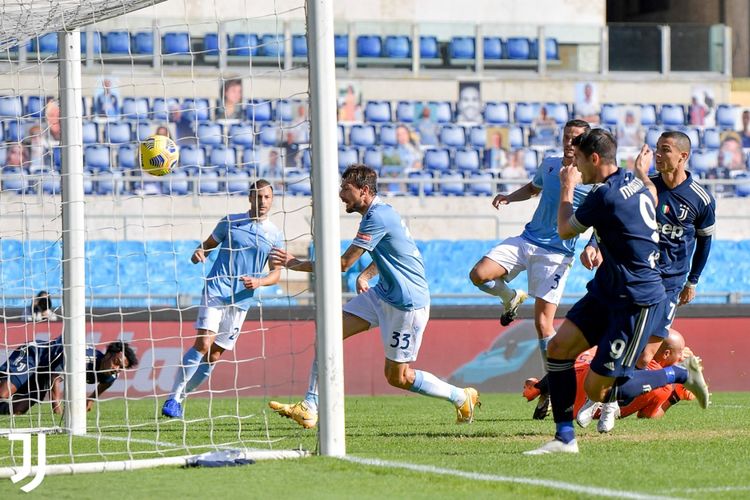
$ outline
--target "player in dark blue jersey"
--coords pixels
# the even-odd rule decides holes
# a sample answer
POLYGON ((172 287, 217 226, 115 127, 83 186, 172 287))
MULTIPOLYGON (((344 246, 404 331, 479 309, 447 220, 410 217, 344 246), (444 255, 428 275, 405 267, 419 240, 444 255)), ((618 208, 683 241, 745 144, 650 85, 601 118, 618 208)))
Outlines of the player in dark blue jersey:
MULTIPOLYGON (((43 400, 49 394, 53 411, 57 414, 62 414, 62 378, 64 374, 64 347, 61 336, 51 341, 31 342, 20 347, 11 353, 6 362, 0 366, 0 414, 24 414, 33 406, 43 400)), ((136 367, 138 363, 137 356, 128 343, 119 341, 109 344, 104 353, 91 346, 86 347, 86 370, 87 384, 97 384, 96 388, 87 399, 87 412, 92 409, 95 400, 115 382, 121 370, 136 367)))
MULTIPOLYGON (((593 226, 603 261, 594 278, 587 284, 588 293, 572 307, 548 347, 549 384, 556 429, 555 438, 541 447, 525 453, 534 455, 558 452, 578 453, 578 447, 572 422, 576 388, 574 361, 579 354, 595 344, 598 348, 584 383, 588 398, 598 402, 631 399, 641 394, 646 383, 655 388, 671 383, 682 383, 693 392, 704 408, 708 401, 708 390, 703 379, 701 367, 692 357, 687 360, 686 368, 677 366, 655 371, 634 370, 636 361, 648 339, 648 333, 668 305, 658 266, 659 253, 654 201, 655 189, 651 181, 644 182, 616 166, 616 141, 610 133, 601 129, 595 129, 574 139, 576 165, 561 168, 561 194, 558 215, 558 230, 562 238, 572 238, 593 226), (574 188, 579 182, 595 185, 583 203, 574 213, 573 206, 574 188)), ((651 158, 646 154, 636 160, 650 163, 651 158)))

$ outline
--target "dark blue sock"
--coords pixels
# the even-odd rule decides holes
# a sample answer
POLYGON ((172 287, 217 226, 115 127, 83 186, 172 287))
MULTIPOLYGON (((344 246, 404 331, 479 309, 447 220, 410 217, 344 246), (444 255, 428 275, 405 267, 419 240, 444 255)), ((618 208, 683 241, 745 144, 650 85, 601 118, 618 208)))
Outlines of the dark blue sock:
POLYGON ((682 384, 686 382, 688 377, 688 370, 681 366, 673 365, 664 369, 671 371, 672 375, 672 379, 670 383, 677 383, 682 384))
POLYGON ((575 438, 574 429, 572 424, 573 418, 573 409, 576 393, 576 378, 573 360, 566 360, 548 359, 547 361, 550 396, 553 412, 554 420, 557 425, 557 431, 556 438, 566 443, 575 438))
POLYGON ((664 386, 675 381, 677 372, 663 369, 659 370, 636 370, 629 379, 618 379, 616 383, 617 397, 618 401, 628 401, 633 399, 656 388, 664 386), (670 381, 673 376, 675 378, 670 381))

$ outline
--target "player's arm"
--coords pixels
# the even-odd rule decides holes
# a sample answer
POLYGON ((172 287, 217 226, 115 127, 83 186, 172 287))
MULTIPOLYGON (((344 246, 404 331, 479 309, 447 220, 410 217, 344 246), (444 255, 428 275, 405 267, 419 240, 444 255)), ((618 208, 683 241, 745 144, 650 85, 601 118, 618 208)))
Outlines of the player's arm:
POLYGON ((62 377, 60 376, 55 376, 50 388, 50 400, 52 405, 52 409, 55 414, 59 415, 63 413, 63 407, 62 402, 63 398, 62 377))
POLYGON ((574 165, 562 166, 560 170, 560 178, 561 182, 560 191, 560 202, 558 210, 558 233, 562 239, 571 239, 587 229, 575 226, 571 220, 574 214, 574 196, 576 184, 580 183, 581 177, 580 173, 574 165))
POLYGON ((86 407, 87 411, 91 411, 98 397, 102 395, 106 390, 110 388, 117 378, 113 376, 108 379, 104 381, 99 383, 96 388, 89 396, 87 400, 87 405, 86 407))
MULTIPOLYGON (((290 253, 280 248, 273 248, 269 256, 269 261, 272 265, 286 268, 297 271, 306 272, 313 272, 313 261, 299 259, 295 257, 290 253)), ((354 263, 361 257, 365 250, 355 245, 350 245, 340 259, 341 267, 341 271, 344 272, 351 268, 354 263)))
POLYGON ((210 251, 218 246, 219 242, 214 239, 213 235, 210 235, 207 239, 200 244, 195 250, 191 258, 191 262, 195 264, 206 261, 207 256, 210 251))
POLYGON ((644 144, 634 162, 634 171, 637 178, 643 182, 644 186, 648 189, 652 196, 655 203, 658 201, 658 194, 655 186, 649 177, 648 174, 654 156, 653 152, 647 144, 644 144))
POLYGON ((596 235, 593 233, 580 255, 580 259, 585 268, 589 270, 592 270, 599 266, 603 261, 600 249, 596 240, 596 235))
POLYGON ((715 231, 715 202, 712 198, 711 201, 704 209, 700 215, 700 219, 695 221, 696 239, 695 250, 692 257, 690 271, 688 275, 687 282, 680 293, 679 298, 679 305, 687 304, 694 299, 698 282, 705 266, 710 252, 712 237, 715 231))
POLYGON ((363 293, 369 289, 369 281, 376 276, 379 272, 376 265, 373 260, 358 276, 356 282, 356 289, 357 293, 363 293))
POLYGON ((530 182, 510 194, 499 194, 493 199, 492 204, 498 210, 500 205, 506 205, 510 203, 527 200, 538 195, 542 190, 542 188, 535 186, 533 182, 530 182))

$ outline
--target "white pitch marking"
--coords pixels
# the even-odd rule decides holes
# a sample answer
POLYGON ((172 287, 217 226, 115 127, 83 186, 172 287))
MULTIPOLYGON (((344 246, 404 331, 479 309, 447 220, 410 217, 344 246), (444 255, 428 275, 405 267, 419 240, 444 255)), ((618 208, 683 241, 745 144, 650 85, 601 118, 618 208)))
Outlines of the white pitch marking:
POLYGON ((341 457, 342 460, 365 465, 380 467, 397 468, 440 475, 452 476, 485 481, 515 483, 569 491, 576 493, 586 494, 594 496, 643 500, 662 500, 670 497, 652 495, 635 492, 621 491, 598 487, 581 485, 559 481, 487 474, 442 468, 432 466, 355 457, 351 456, 341 457))

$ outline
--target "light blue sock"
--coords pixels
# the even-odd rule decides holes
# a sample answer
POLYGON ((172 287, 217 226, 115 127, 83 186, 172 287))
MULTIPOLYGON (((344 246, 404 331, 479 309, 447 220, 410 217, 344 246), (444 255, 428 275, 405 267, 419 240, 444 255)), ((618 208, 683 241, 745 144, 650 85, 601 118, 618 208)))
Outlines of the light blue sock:
POLYGON ((450 401, 457 407, 461 406, 466 401, 466 393, 461 389, 445 382, 428 372, 415 370, 415 380, 409 390, 413 392, 428 396, 442 399, 450 401))
POLYGON ((506 303, 512 300, 515 295, 515 290, 507 286, 506 282, 502 279, 498 279, 496 280, 490 280, 476 286, 482 291, 488 294, 499 297, 506 303))
POLYGON ((547 358, 547 347, 551 340, 555 336, 553 335, 538 340, 540 352, 545 366, 546 368, 547 358))
POLYGON ((315 357, 310 371, 308 389, 304 399, 310 409, 310 410, 317 411, 318 407, 318 368, 317 357, 315 357))
POLYGON ((195 391, 203 382, 207 380, 214 368, 215 363, 209 363, 207 360, 203 360, 194 374, 191 378, 186 385, 185 390, 185 395, 195 391))
POLYGON ((185 397, 185 388, 186 382, 192 378, 199 366, 204 355, 193 348, 191 348, 184 354, 181 366, 178 370, 170 399, 174 399, 181 403, 185 397))

